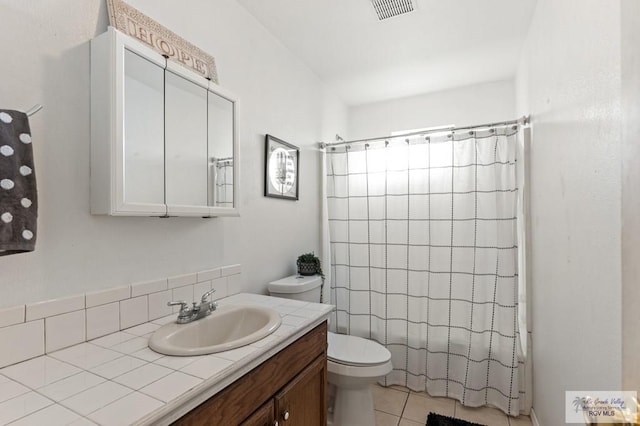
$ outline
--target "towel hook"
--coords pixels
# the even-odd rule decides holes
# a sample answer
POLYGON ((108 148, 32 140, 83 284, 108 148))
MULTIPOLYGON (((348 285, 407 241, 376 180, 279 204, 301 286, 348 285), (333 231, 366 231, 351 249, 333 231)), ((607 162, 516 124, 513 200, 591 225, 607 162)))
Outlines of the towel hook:
POLYGON ((40 104, 35 104, 32 108, 27 111, 26 112, 27 116, 31 116, 35 114, 40 111, 44 107, 40 104))

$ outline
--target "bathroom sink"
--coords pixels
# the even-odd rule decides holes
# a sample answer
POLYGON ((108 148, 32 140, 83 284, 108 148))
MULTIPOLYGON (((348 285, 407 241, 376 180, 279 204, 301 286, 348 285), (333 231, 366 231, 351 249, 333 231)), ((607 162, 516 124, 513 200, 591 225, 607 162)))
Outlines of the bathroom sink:
POLYGON ((189 356, 215 353, 232 349, 247 345, 261 339, 274 332, 281 325, 281 319, 278 312, 266 307, 247 305, 227 305, 219 307, 207 317, 185 324, 170 323, 155 331, 149 340, 149 348, 159 353, 176 356, 189 356))

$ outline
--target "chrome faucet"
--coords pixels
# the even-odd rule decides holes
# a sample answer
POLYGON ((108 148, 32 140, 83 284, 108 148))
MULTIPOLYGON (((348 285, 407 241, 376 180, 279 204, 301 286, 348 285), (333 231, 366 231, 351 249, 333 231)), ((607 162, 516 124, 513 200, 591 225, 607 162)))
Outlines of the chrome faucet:
POLYGON ((207 299, 217 290, 213 289, 201 296, 201 302, 198 306, 194 301, 192 306, 188 307, 185 301, 168 302, 167 306, 175 306, 180 305, 180 310, 178 314, 177 323, 182 324, 188 323, 205 317, 217 309, 217 303, 207 299))

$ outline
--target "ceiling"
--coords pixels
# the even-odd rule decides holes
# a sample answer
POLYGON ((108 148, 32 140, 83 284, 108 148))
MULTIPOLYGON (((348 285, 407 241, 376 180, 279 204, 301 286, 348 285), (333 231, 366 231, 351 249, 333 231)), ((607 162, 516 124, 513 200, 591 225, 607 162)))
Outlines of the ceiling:
POLYGON ((501 80, 513 77, 519 60, 519 51, 524 41, 537 0, 414 0, 416 11, 379 21, 369 0, 236 0, 243 6, 287 47, 302 60, 350 106, 437 91, 476 83, 501 80))

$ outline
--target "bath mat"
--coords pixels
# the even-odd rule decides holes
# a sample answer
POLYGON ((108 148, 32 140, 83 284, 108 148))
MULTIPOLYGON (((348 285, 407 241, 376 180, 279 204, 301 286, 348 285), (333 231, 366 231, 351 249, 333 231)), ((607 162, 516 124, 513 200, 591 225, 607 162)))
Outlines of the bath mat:
POLYGON ((431 412, 428 416, 426 426, 486 426, 476 423, 474 423, 463 420, 445 416, 441 415, 431 412))

